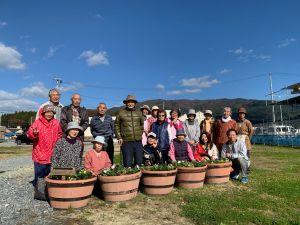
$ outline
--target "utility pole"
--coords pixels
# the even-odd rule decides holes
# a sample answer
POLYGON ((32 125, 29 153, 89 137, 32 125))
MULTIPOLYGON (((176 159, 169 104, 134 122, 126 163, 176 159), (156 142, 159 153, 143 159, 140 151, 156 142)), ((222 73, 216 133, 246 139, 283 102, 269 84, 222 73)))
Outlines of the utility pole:
POLYGON ((276 120, 275 115, 275 111, 274 100, 273 89, 272 82, 272 78, 271 73, 269 73, 270 87, 271 98, 272 108, 272 119, 274 124, 276 120))
POLYGON ((165 110, 165 101, 163 99, 163 110, 165 110))
POLYGON ((62 79, 60 78, 52 78, 55 80, 56 84, 56 89, 58 89, 59 91, 60 87, 61 83, 62 83, 62 79))

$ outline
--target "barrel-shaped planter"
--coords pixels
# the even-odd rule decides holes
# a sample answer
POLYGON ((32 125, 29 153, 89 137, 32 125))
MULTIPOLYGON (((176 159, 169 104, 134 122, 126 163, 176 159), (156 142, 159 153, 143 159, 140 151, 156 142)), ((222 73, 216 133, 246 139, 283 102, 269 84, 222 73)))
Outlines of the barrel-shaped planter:
POLYGON ((223 163, 217 163, 207 164, 207 168, 205 180, 205 183, 210 184, 223 184, 228 182, 229 181, 229 177, 232 167, 232 162, 225 162, 223 163))
POLYGON ((45 179, 47 186, 48 194, 50 202, 51 207, 59 209, 78 208, 83 207, 87 205, 91 196, 94 186, 94 184, 98 177, 93 177, 89 179, 81 180, 56 180, 46 177, 45 179))
POLYGON ((177 170, 176 168, 175 170, 165 171, 157 171, 143 170, 142 173, 142 183, 143 191, 145 194, 152 195, 165 195, 170 193, 173 189, 175 181, 177 170))
POLYGON ((197 188, 203 187, 203 183, 204 183, 207 166, 206 165, 202 167, 177 167, 176 184, 179 187, 192 189, 197 188))
POLYGON ((141 172, 140 172, 128 175, 114 176, 103 176, 99 175, 98 178, 100 182, 100 186, 102 191, 104 200, 106 201, 113 202, 126 201, 132 199, 137 196, 138 190, 141 174, 141 172))

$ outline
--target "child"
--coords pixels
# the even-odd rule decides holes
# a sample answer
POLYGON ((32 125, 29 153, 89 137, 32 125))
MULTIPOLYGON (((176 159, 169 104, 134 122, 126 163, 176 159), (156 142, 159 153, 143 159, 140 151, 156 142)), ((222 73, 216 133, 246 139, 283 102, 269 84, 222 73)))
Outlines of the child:
POLYGON ((200 142, 196 147, 196 149, 194 153, 194 157, 196 161, 200 161, 202 162, 208 160, 217 160, 219 155, 218 149, 217 149, 215 144, 211 142, 211 139, 209 133, 205 132, 203 132, 202 134, 201 132, 200 139, 199 137, 200 142))
POLYGON ((162 155, 158 148, 158 142, 157 144, 156 134, 152 132, 150 132, 147 137, 147 143, 144 147, 144 165, 148 166, 161 163, 162 159, 162 155))
POLYGON ((94 175, 96 176, 100 174, 104 169, 108 168, 112 165, 108 155, 106 151, 103 150, 103 147, 106 146, 105 138, 102 136, 98 136, 92 141, 93 145, 93 149, 88 150, 88 151, 85 156, 84 164, 84 168, 89 171, 94 175))
POLYGON ((183 129, 179 129, 176 134, 176 138, 172 141, 170 148, 170 157, 173 162, 178 161, 194 161, 193 151, 188 143, 185 139, 186 135, 183 129))

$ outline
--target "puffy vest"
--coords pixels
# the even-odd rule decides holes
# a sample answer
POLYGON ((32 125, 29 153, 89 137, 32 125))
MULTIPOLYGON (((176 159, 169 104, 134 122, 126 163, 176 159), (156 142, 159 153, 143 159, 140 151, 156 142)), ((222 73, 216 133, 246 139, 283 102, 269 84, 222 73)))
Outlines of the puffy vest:
POLYGON ((189 161, 188 150, 188 145, 187 147, 188 143, 186 141, 180 142, 176 139, 174 139, 173 142, 175 150, 175 157, 176 161, 189 161))

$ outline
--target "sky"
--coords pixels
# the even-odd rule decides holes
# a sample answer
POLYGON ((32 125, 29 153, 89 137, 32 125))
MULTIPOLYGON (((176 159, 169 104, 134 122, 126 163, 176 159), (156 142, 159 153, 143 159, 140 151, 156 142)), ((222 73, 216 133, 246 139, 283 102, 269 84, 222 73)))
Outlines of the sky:
MULTIPOLYGON (((96 108, 99 102, 106 102, 109 107, 120 106, 128 94, 134 94, 139 101, 154 99, 203 99, 236 98, 266 99, 266 94, 270 92, 268 73, 272 74, 274 92, 299 81, 300 73, 300 1, 228 1, 167 0, 161 1, 130 0, 84 1, 28 1, 0 0, 0 112, 9 112, 23 110, 34 110, 47 99, 48 90, 56 86, 54 78, 61 78, 62 103, 66 105, 70 103, 71 93, 80 93, 83 99, 82 104, 88 108, 96 108)), ((274 97, 279 100, 288 97, 287 92, 280 92, 274 97)))

